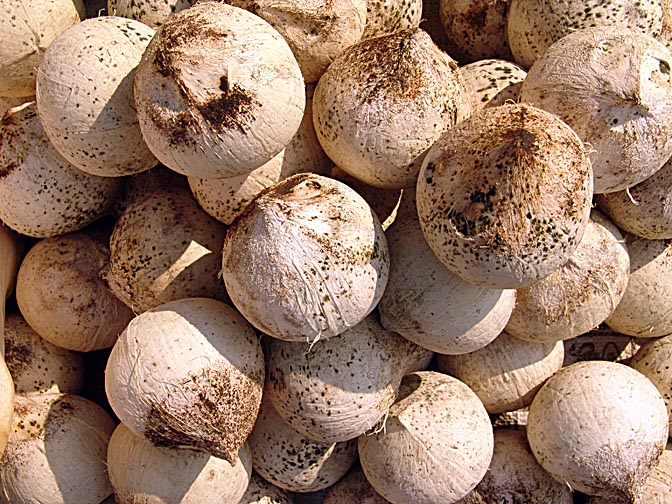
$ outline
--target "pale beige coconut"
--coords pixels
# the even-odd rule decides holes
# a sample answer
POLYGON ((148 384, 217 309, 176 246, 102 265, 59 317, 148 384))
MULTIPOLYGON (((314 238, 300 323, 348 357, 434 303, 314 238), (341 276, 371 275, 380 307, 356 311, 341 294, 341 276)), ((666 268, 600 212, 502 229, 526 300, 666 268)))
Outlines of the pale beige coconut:
POLYGON ((82 391, 84 379, 84 359, 82 354, 53 345, 34 331, 28 324, 20 313, 9 313, 5 321, 5 360, 13 380, 16 393, 43 392, 51 391, 78 394, 82 391))
POLYGON ((366 25, 362 37, 363 39, 372 38, 401 31, 418 28, 423 18, 423 0, 366 0, 366 25))
POLYGON ((592 27, 619 28, 628 28, 656 38, 661 33, 663 9, 661 0, 621 0, 608 2, 576 0, 557 0, 553 1, 535 0, 511 0, 507 17, 507 36, 514 61, 527 69, 556 41, 564 36, 579 30, 592 27))
POLYGON ((288 491, 303 493, 313 492, 330 487, 345 475, 357 459, 357 440, 352 440, 341 442, 324 443, 310 440, 295 430, 280 417, 269 400, 264 395, 258 417, 248 441, 252 453, 254 470, 262 477, 273 484, 288 491))
POLYGON ((651 340, 647 338, 638 338, 622 334, 611 329, 604 323, 596 328, 581 335, 563 341, 565 348, 563 367, 578 361, 591 360, 605 360, 627 364, 643 344, 651 340))
POLYGON ((35 102, 29 102, 9 110, 0 121, 0 136, 3 140, 0 149, 0 220, 19 233, 36 238, 50 237, 79 230, 108 213, 122 188, 122 180, 98 176, 83 172, 63 157, 54 147, 45 133, 36 111, 35 102))
POLYGON ((436 46, 427 33, 419 29, 411 29, 362 41, 343 52, 330 66, 317 84, 313 104, 314 125, 320 142, 327 154, 339 168, 356 178, 372 186, 397 189, 414 185, 425 153, 435 140, 449 127, 470 114, 471 108, 464 81, 454 60, 436 46))
POLYGON ((160 305, 137 316, 130 322, 112 349, 105 369, 105 390, 110 405, 117 416, 135 434, 160 447, 189 448, 233 462, 253 427, 260 404, 265 371, 261 346, 253 329, 238 312, 223 302, 207 298, 185 298, 160 305))
POLYGON ((220 253, 227 227, 209 215, 202 209, 192 195, 184 177, 174 187, 166 188, 159 181, 156 190, 144 192, 140 183, 115 223, 110 238, 110 256, 108 266, 102 273, 103 279, 116 296, 135 312, 139 313, 163 303, 180 298, 202 296, 228 301, 224 285, 218 275, 221 263, 220 253))
POLYGON ((462 64, 472 63, 478 60, 494 58, 512 61, 513 59, 509 45, 507 29, 509 6, 512 0, 439 0, 439 13, 442 24, 446 33, 447 42, 446 51, 462 64))
POLYGON ((665 402, 652 382, 639 372, 625 365, 606 361, 583 361, 564 367, 546 381, 530 405, 527 429, 528 441, 535 457, 542 467, 559 481, 582 493, 604 497, 615 503, 638 503, 645 483, 657 464, 666 445, 668 437, 668 414, 665 402))
POLYGON ((497 337, 505 327, 516 302, 516 291, 485 288, 464 280, 447 269, 438 259, 428 245, 416 216, 408 214, 398 218, 386 231, 390 256, 390 272, 387 286, 377 306, 382 326, 398 333, 407 339, 433 351, 443 354, 456 354, 469 353, 485 346, 497 337))
POLYGON ((211 455, 187 449, 160 447, 155 446, 145 439, 137 436, 124 424, 119 423, 111 436, 108 445, 106 461, 110 480, 117 504, 161 504, 175 502, 182 504, 201 504, 207 502, 236 503, 244 494, 249 482, 252 470, 252 457, 248 446, 245 443, 231 463, 211 455))
POLYGON ((46 49, 59 34, 84 19, 86 14, 82 0, 9 0, 4 2, 0 8, 0 96, 15 97, 27 97, 35 94, 36 70, 46 49))
POLYGON ((0 501, 15 504, 39 503, 43 504, 98 503, 113 493, 107 473, 106 453, 109 440, 116 423, 103 408, 95 403, 78 395, 52 392, 45 393, 17 394, 15 398, 15 414, 8 444, 0 463, 0 501))
POLYGON ((389 501, 376 492, 367 479, 360 465, 356 464, 349 470, 347 474, 332 486, 328 490, 321 504, 351 504, 355 503, 362 504, 387 504, 389 501))
POLYGON ((566 340, 583 334, 599 326, 614 311, 626 292, 630 273, 630 258, 622 235, 618 228, 600 213, 594 209, 581 242, 565 264, 540 281, 517 290, 516 304, 506 326, 507 332, 519 338, 534 342, 566 340))
POLYGON ((253 471, 247 488, 244 494, 238 502, 238 504, 295 504, 295 500, 291 493, 279 487, 264 479, 257 473, 253 471))
POLYGON ((298 63, 285 39, 269 23, 249 11, 220 2, 202 2, 169 17, 159 29, 144 53, 136 73, 134 85, 135 104, 142 134, 150 149, 164 165, 182 174, 200 178, 223 178, 246 174, 265 163, 286 147, 300 126, 305 105, 305 86, 298 63))
POLYGON ((99 236, 85 230, 39 240, 27 252, 17 274, 16 299, 22 315, 35 332, 50 343, 64 349, 79 351, 92 351, 111 347, 134 314, 104 283, 100 275, 109 263, 110 255, 107 234, 99 236))
POLYGON ((590 146, 590 156, 594 173, 594 192, 598 194, 619 191, 635 185, 649 177, 662 167, 672 154, 672 78, 670 71, 672 56, 668 48, 651 36, 621 27, 602 27, 578 29, 551 45, 529 70, 521 88, 520 100, 558 115, 590 146))
POLYGON ((117 177, 140 172, 155 166, 158 162, 143 140, 133 102, 133 79, 140 59, 154 33, 153 29, 138 21, 116 16, 103 16, 85 20, 60 34, 47 49, 39 65, 36 83, 36 95, 37 109, 45 132, 57 150, 74 165, 87 173, 107 177, 117 177))
POLYGON ((555 480, 536 460, 529 446, 526 430, 523 426, 519 429, 499 428, 494 430, 494 451, 488 471, 473 491, 464 498, 456 502, 456 504, 485 504, 500 503, 504 504, 527 503, 572 504, 574 501, 572 489, 567 485, 555 480))
POLYGON ((312 341, 337 335, 357 324, 373 311, 387 284, 389 265, 388 245, 379 220, 368 204, 356 191, 339 181, 315 174, 296 174, 262 191, 228 229, 224 241, 222 256, 222 277, 228 293, 234 305, 257 329, 273 337, 291 341, 312 341))
POLYGON ((503 331, 499 336, 486 346, 469 354, 453 355, 439 355, 437 359, 438 370, 451 375, 468 385, 480 399, 489 413, 493 414, 516 410, 530 405, 536 394, 545 381, 563 366, 564 346, 561 341, 540 343, 525 341, 514 337, 503 331))
POLYGON ((638 337, 658 337, 672 334, 672 313, 669 308, 672 297, 672 285, 667 277, 672 273, 672 243, 668 240, 651 240, 627 234, 625 243, 630 257, 630 274, 625 293, 613 312, 604 321, 612 329, 623 334, 638 337))
POLYGON ((518 102, 520 90, 522 83, 528 73, 519 66, 511 61, 494 58, 480 59, 464 65, 459 68, 466 84, 473 110, 478 110, 483 108, 501 105, 510 102, 518 102))
POLYGON ((106 0, 106 10, 108 15, 123 17, 136 20, 154 29, 156 29, 162 25, 170 15, 188 8, 194 4, 197 0, 106 0))
POLYGON ((421 371, 405 375, 397 400, 391 408, 383 428, 374 433, 363 435, 358 438, 358 449, 360 462, 367 479, 378 493, 391 502, 397 504, 451 504, 467 495, 486 474, 493 452, 493 429, 483 404, 469 387, 455 378, 435 371, 421 371))
POLYGON ((450 270, 464 279, 484 287, 500 289, 519 288, 535 283, 565 264, 578 245, 588 224, 592 201, 593 175, 587 149, 573 130, 557 116, 527 104, 521 103, 483 109, 449 129, 429 150, 418 178, 416 191, 417 211, 426 240, 440 261, 450 270))
POLYGON ((403 376, 412 371, 422 362, 426 368, 434 354, 392 332, 384 329, 372 313, 358 324, 337 336, 311 344, 273 339, 267 346, 267 381, 265 393, 277 412, 290 426, 309 439, 325 443, 348 441, 372 429, 383 419, 395 399, 403 376))
POLYGON ((226 0, 230 4, 248 10, 265 20, 282 35, 289 45, 299 65, 305 82, 310 83, 316 82, 341 52, 361 39, 368 25, 367 12, 368 0, 226 0))

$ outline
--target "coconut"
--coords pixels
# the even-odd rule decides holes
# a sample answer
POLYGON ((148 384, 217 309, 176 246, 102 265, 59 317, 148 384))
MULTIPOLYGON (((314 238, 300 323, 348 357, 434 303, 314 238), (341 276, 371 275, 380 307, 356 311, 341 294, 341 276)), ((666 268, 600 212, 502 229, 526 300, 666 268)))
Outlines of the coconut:
POLYGON ((644 180, 659 170, 672 154, 672 78, 670 74, 672 55, 668 48, 651 36, 615 26, 579 29, 557 41, 540 56, 529 70, 521 88, 520 100, 558 115, 591 147, 590 156, 594 173, 594 192, 599 194, 623 190, 644 180))
POLYGON ((417 211, 425 238, 437 257, 448 269, 466 280, 485 287, 500 289, 519 288, 539 281, 567 262, 582 238, 590 216, 593 174, 587 150, 575 132, 557 116, 527 104, 521 103, 483 109, 449 129, 432 147, 425 158, 418 178, 416 191, 417 211))
POLYGON ((358 438, 359 459, 366 478, 377 492, 392 503, 439 504, 451 504, 467 495, 486 474, 493 452, 493 429, 483 404, 469 387, 453 377, 434 371, 421 371, 408 374, 403 379, 398 398, 391 408, 383 428, 374 433, 363 435, 358 438))
POLYGON ((464 65, 459 68, 466 84, 473 110, 477 110, 488 107, 501 105, 511 101, 517 103, 522 83, 528 73, 515 63, 505 60, 494 58, 482 59, 464 65))
POLYGON ((142 134, 150 149, 164 165, 185 175, 201 178, 223 178, 246 174, 268 161, 286 147, 300 126, 305 105, 305 86, 298 63, 285 39, 270 24, 251 12, 220 2, 202 2, 169 17, 159 29, 144 53, 134 78, 135 104, 142 134))
POLYGON ((253 426, 259 409, 265 372, 263 354, 255 332, 239 313, 223 302, 207 298, 185 298, 160 305, 137 316, 130 322, 112 349, 105 369, 105 388, 110 405, 117 416, 135 434, 160 447, 188 448, 222 458, 233 464, 253 426))
POLYGON ((0 8, 0 86, 0 96, 15 97, 27 97, 35 94, 36 70, 46 49, 61 32, 80 22, 86 16, 83 0, 49 0, 45 2, 14 0, 3 2, 0 8))
POLYGON ((330 66, 317 84, 313 104, 314 123, 318 138, 327 154, 339 168, 356 178, 372 186, 397 189, 414 185, 425 152, 446 129, 468 115, 471 110, 464 82, 453 59, 437 47, 426 32, 418 29, 410 29, 361 41, 343 52, 330 66))
POLYGON ((356 502, 359 504, 389 504, 387 500, 377 493, 368 481, 360 465, 356 463, 348 472, 348 473, 332 486, 328 490, 321 504, 349 504, 356 502))
POLYGON ((108 15, 119 16, 136 20, 154 29, 156 29, 162 25, 170 15, 190 7, 197 1, 195 0, 107 0, 106 4, 108 15))
POLYGON ((451 375, 468 385, 483 403, 488 413, 493 414, 516 410, 530 405, 536 394, 545 381, 562 367, 564 355, 564 346, 561 341, 541 343, 525 341, 514 337, 503 331, 499 336, 486 346, 469 354, 453 355, 439 355, 437 359, 437 369, 451 375))
POLYGON ((656 466, 667 442, 668 434, 668 415, 665 402, 651 381, 639 372, 625 365, 606 361, 584 361, 564 367, 546 381, 531 403, 527 427, 528 441, 535 457, 542 467, 560 482, 586 494, 608 498, 612 502, 638 503, 645 482, 656 466))
POLYGON ((55 148, 46 135, 36 111, 35 102, 28 102, 9 111, 0 121, 0 202, 0 220, 19 233, 36 238, 50 237, 79 230, 108 213, 115 199, 120 195, 122 180, 98 176, 83 172, 64 158, 55 148))
POLYGON ((259 330, 273 337, 291 341, 312 341, 337 335, 357 324, 373 311, 387 284, 389 261, 387 242, 379 220, 364 199, 347 185, 328 177, 312 174, 297 174, 269 187, 258 195, 228 229, 224 241, 222 256, 222 277, 231 300, 241 313, 259 330))
POLYGON ((312 440, 327 443, 347 441, 367 432, 382 420, 395 398, 403 376, 417 367, 421 361, 427 367, 433 353, 406 340, 392 331, 385 331, 373 314, 338 336, 311 344, 271 339, 267 352, 267 384, 265 393, 279 415, 291 426, 301 434, 312 440))
POLYGON ((10 229, 0 222, 0 355, 4 356, 4 341, 5 305, 8 298, 14 293, 16 278, 20 264, 23 259, 25 244, 25 238, 10 229))
POLYGON ((110 481, 118 504, 133 504, 141 502, 145 504, 160 504, 172 502, 178 502, 182 504, 199 504, 212 501, 215 495, 218 501, 237 503, 244 494, 249 482, 252 470, 252 458, 248 445, 243 445, 238 454, 231 463, 217 457, 187 449, 160 447, 155 446, 145 439, 137 436, 124 424, 120 422, 110 437, 106 459, 110 481))
POLYGON ((294 504, 295 502, 291 493, 276 486, 264 479, 257 473, 253 471, 247 488, 244 494, 238 502, 238 504, 294 504))
POLYGON ((362 38, 365 39, 391 34, 401 31, 418 28, 423 18, 423 0, 366 0, 366 24, 362 38))
POLYGON ((80 231, 37 241, 27 252, 17 274, 16 300, 22 315, 33 330, 48 342, 64 349, 79 351, 89 351, 112 347, 119 334, 133 317, 133 312, 106 287, 99 274, 108 264, 110 254, 106 235, 98 236, 90 232, 80 231))
POLYGON ((580 335, 597 327, 614 311, 626 292, 630 271, 630 258, 622 235, 618 228, 597 211, 593 210, 583 238, 567 263, 540 281, 517 290, 516 303, 505 329, 513 336, 535 342, 566 340, 580 335))
POLYGON ((117 177, 140 172, 155 166, 158 162, 142 139, 133 102, 133 81, 136 68, 147 45, 154 34, 154 30, 138 21, 114 16, 103 16, 85 20, 60 34, 47 49, 39 65, 36 83, 37 109, 46 134, 56 149, 75 166, 88 173, 101 176, 117 177))
POLYGON ((471 352, 483 347, 496 338, 505 327, 515 305, 516 291, 485 288, 464 280, 447 269, 428 246, 416 216, 407 215, 398 218, 386 231, 390 255, 390 269, 388 283, 377 307, 383 327, 398 333, 407 339, 430 350, 443 354, 459 354, 471 352))

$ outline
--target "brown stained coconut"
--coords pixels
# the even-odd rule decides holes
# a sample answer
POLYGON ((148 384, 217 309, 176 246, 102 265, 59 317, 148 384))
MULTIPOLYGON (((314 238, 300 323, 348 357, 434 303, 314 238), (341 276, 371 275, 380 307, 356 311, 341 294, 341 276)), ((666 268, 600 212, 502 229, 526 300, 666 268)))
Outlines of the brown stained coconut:
POLYGON ((156 29, 162 25, 170 15, 190 7, 197 1, 195 0, 106 0, 107 14, 133 19, 143 23, 152 28, 156 29))
POLYGON ((436 46, 427 33, 418 28, 364 40, 347 49, 331 65, 317 84, 313 104, 313 119, 318 138, 325 151, 338 167, 352 176, 372 186, 393 189, 408 187, 414 185, 424 155, 433 142, 452 125, 469 115, 471 108, 464 82, 454 60, 436 46))
POLYGON ((401 31, 418 28, 422 20, 423 8, 423 2, 420 0, 366 0, 366 24, 362 38, 365 39, 391 34, 401 31))
POLYGON ((464 279, 481 286, 499 289, 517 288, 532 284, 547 276, 565 263, 577 247, 588 223, 592 199, 592 170, 587 150, 577 135, 557 116, 526 104, 515 104, 483 109, 448 130, 432 147, 425 158, 417 183, 416 193, 418 214, 425 238, 440 261, 450 270, 464 279))
POLYGON ((520 89, 527 74, 528 73, 515 63, 503 59, 492 58, 478 60, 461 66, 460 71, 466 83, 472 105, 473 111, 488 107, 500 105, 511 102, 518 102, 520 89))
POLYGON ((625 28, 603 27, 578 29, 551 45, 529 70, 521 88, 520 100, 558 115, 570 126, 589 147, 594 176, 594 192, 598 194, 620 191, 638 184, 658 171, 672 155, 672 80, 671 72, 672 56, 668 48, 651 36, 625 28))

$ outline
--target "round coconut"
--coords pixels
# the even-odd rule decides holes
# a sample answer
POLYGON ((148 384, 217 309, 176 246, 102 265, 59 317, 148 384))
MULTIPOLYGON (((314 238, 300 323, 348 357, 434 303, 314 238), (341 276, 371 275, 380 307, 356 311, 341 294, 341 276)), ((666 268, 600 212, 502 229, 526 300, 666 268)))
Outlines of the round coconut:
POLYGON ((418 28, 422 20, 423 8, 423 0, 366 0, 366 24, 362 38, 365 39, 391 34, 401 31, 418 28))
POLYGON ((398 218, 386 231, 390 256, 390 267, 388 283, 377 306, 383 328, 396 332, 405 338, 435 352, 443 354, 456 354, 469 353, 485 346, 498 336, 506 325, 516 302, 516 291, 485 288, 464 280, 447 269, 437 258, 428 245, 416 216, 406 215, 398 218))
POLYGON ((222 277, 231 300, 241 313, 259 330, 273 337, 291 341, 312 341, 337 335, 357 324, 373 311, 383 293, 388 279, 389 259, 387 242, 379 220, 362 197, 344 183, 316 174, 297 174, 267 188, 254 199, 228 229, 224 241, 222 256, 222 277))
POLYGON ((316 86, 313 104, 313 119, 318 138, 328 156, 340 169, 371 186, 396 189, 414 185, 425 152, 447 128, 469 115, 471 108, 464 81, 454 60, 436 46, 427 33, 418 28, 364 40, 348 48, 331 64, 316 86))
POLYGON ((372 314, 361 322, 338 336, 311 344, 271 339, 267 349, 267 380, 265 392, 276 411, 290 426, 309 439, 325 443, 348 441, 370 430, 382 420, 395 398, 403 376, 409 372, 421 361, 428 364, 433 354, 393 332, 384 329, 372 314))
POLYGON ((437 362, 438 370, 453 376, 469 386, 482 402, 489 414, 494 414, 517 410, 529 406, 538 391, 545 381, 562 367, 564 356, 564 344, 560 341, 543 343, 529 342, 514 337, 503 331, 499 336, 486 346, 471 353, 458 355, 438 355, 437 362))
POLYGON ((591 0, 561 0, 552 2, 540 0, 510 0, 507 18, 507 37, 514 62, 528 69, 554 42, 566 35, 582 29, 594 27, 617 28, 622 27, 655 37, 661 33, 663 8, 661 0, 621 0, 606 2, 591 0))
POLYGON ((220 2, 202 2, 171 16, 157 31, 138 65, 134 83, 135 104, 142 134, 150 149, 164 165, 184 175, 202 178, 223 178, 246 174, 270 160, 290 142, 300 125, 305 105, 305 86, 298 63, 285 39, 266 21, 249 11, 220 2))
POLYGON ((672 154, 672 78, 670 71, 672 56, 668 48, 651 36, 624 28, 604 27, 577 29, 551 45, 529 70, 521 88, 520 100, 558 115, 590 146, 590 154, 594 175, 594 192, 599 194, 623 190, 644 180, 659 170, 672 154))
POLYGON ((559 481, 577 491, 610 499, 610 502, 638 502, 645 482, 656 466, 668 440, 668 414, 665 402, 652 382, 639 372, 625 365, 606 361, 584 361, 564 367, 546 381, 530 405, 527 429, 528 441, 535 457, 542 467, 559 481))
POLYGON ((249 483, 245 492, 237 504, 297 504, 291 493, 278 487, 270 482, 264 479, 257 473, 253 471, 249 483))
POLYGON ((48 0, 44 1, 30 0, 6 0, 0 7, 0 97, 28 97, 35 94, 36 70, 46 49, 59 34, 81 21, 86 15, 83 0, 48 0))
POLYGON ((170 15, 188 8, 194 4, 197 0, 107 0, 106 5, 108 14, 114 16, 119 16, 139 21, 151 28, 156 29, 162 25, 170 15))
POLYGON ((57 36, 44 54, 38 68, 36 83, 36 95, 37 109, 46 134, 59 152, 74 165, 87 173, 108 177, 117 177, 140 172, 155 166, 158 162, 143 140, 133 102, 133 81, 136 68, 147 45, 154 34, 154 30, 138 21, 114 16, 102 16, 82 21, 57 36))
POLYGON ((421 371, 405 375, 397 400, 391 407, 383 428, 369 435, 363 435, 358 438, 359 459, 366 478, 378 493, 394 504, 451 504, 466 496, 485 475, 492 457, 494 438, 491 423, 483 404, 469 387, 453 377, 434 371, 421 371))
POLYGON ((231 463, 211 455, 187 449, 160 447, 155 446, 145 439, 137 436, 123 423, 119 423, 110 437, 106 460, 109 476, 114 492, 117 504, 155 504, 175 502, 182 504, 200 504, 211 501, 216 496, 217 502, 228 503, 238 503, 247 488, 252 473, 252 458, 249 448, 245 443, 231 463))
POLYGON ((54 147, 46 135, 36 111, 35 102, 30 102, 10 110, 0 121, 0 186, 0 220, 19 233, 36 238, 51 237, 79 230, 108 213, 122 189, 122 180, 108 177, 101 177, 83 172, 64 158, 54 147))
POLYGON ((423 163, 416 187, 417 211, 425 238, 437 257, 447 268, 467 281, 486 287, 498 289, 520 288, 537 282, 567 262, 579 243, 588 224, 592 202, 593 175, 587 149, 573 130, 557 116, 527 104, 521 103, 483 109, 449 129, 430 149, 423 163))
POLYGON ((349 504, 356 502, 359 504, 387 504, 390 502, 376 492, 367 479, 360 465, 356 463, 348 472, 348 473, 332 486, 328 490, 321 504, 349 504))
POLYGON ((19 309, 26 321, 36 333, 53 345, 73 351, 92 351, 111 347, 134 314, 104 283, 99 274, 108 266, 110 254, 106 236, 97 237, 92 233, 81 231, 75 233, 42 239, 34 244, 27 252, 22 262, 17 276, 16 299, 19 309))
POLYGON ((593 210, 583 238, 567 263, 540 281, 517 290, 516 302, 506 327, 507 332, 519 338, 535 342, 566 340, 583 334, 599 326, 616 308, 625 294, 630 274, 630 257, 622 235, 618 228, 597 211, 593 210))
POLYGON ((186 298, 166 303, 138 315, 130 322, 112 349, 105 370, 105 390, 110 405, 117 416, 137 435, 160 447, 189 448, 224 459, 233 464, 254 424, 260 405, 265 372, 263 353, 255 332, 239 313, 223 302, 207 298, 186 298))
POLYGON ((488 107, 496 106, 511 102, 518 102, 520 90, 522 83, 528 73, 515 63, 506 60, 490 58, 478 60, 464 65, 459 68, 466 84, 473 111, 488 107))

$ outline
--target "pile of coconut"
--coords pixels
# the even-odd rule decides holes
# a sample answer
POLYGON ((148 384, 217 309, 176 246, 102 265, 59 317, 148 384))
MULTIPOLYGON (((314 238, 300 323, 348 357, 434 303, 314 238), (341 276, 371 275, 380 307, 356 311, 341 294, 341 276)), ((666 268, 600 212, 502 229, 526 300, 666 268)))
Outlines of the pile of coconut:
POLYGON ((299 1, 83 0, 8 1, 0 7, 0 400, 0 502, 53 504, 150 503, 493 504, 653 504, 672 503, 672 370, 672 34, 668 0, 554 3, 537 0, 315 0, 299 1))

